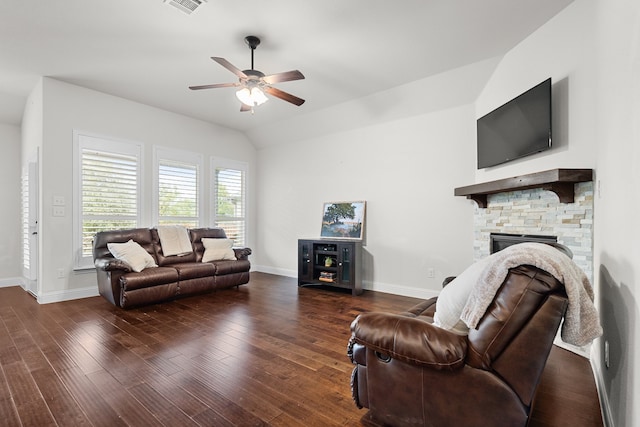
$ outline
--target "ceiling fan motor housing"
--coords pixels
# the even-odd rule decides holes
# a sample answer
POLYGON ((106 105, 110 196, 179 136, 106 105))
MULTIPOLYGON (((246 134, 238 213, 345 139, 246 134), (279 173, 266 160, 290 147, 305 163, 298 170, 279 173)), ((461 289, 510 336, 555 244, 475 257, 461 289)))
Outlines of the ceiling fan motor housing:
POLYGON ((251 69, 249 70, 243 70, 243 74, 244 72, 249 78, 250 79, 259 79, 265 76, 265 74, 257 70, 251 69))

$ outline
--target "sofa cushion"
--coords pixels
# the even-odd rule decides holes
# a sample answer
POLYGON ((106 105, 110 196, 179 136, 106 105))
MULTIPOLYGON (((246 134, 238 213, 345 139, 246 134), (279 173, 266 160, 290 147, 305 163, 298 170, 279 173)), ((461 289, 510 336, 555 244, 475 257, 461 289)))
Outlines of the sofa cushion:
POLYGON ((224 260, 222 261, 217 261, 213 262, 216 268, 215 276, 220 276, 237 273, 248 272, 250 269, 250 262, 247 260, 242 260, 232 261, 224 260))
POLYGON ((173 264, 172 267, 176 269, 178 273, 179 279, 181 281, 197 278, 206 277, 213 277, 215 273, 215 265, 208 263, 183 263, 181 264, 173 264))
POLYGON ((223 229, 218 227, 219 228, 206 228, 190 229, 190 233, 192 244, 196 255, 195 262, 201 262, 205 249, 202 242, 202 238, 221 238, 226 239, 227 237, 223 229))
POLYGON ((156 268, 146 269, 138 273, 133 272, 124 274, 120 277, 120 281, 123 291, 127 291, 158 286, 173 283, 177 283, 179 279, 177 269, 170 267, 158 267, 156 268))
POLYGON ((107 246, 112 255, 117 259, 122 261, 129 265, 131 269, 137 272, 140 272, 146 268, 151 267, 158 267, 152 256, 143 248, 131 239, 124 243, 108 243, 107 246))
POLYGON ((132 240, 139 244, 148 252, 153 256, 155 252, 153 248, 152 241, 151 230, 148 228, 135 228, 137 229, 132 229, 105 231, 98 232, 94 237, 93 242, 93 255, 94 259, 112 256, 107 246, 108 243, 123 243, 132 240))
POLYGON ((156 261, 159 266, 167 266, 175 264, 180 263, 196 262, 196 253, 193 251, 183 255, 175 256, 166 256, 164 253, 164 249, 161 244, 159 235, 157 229, 151 229, 150 231, 155 254, 156 261))
POLYGON ((202 240, 205 250, 202 258, 202 262, 206 262, 222 260, 236 260, 235 253, 232 248, 233 244, 233 240, 229 239, 213 238, 203 238, 202 240))

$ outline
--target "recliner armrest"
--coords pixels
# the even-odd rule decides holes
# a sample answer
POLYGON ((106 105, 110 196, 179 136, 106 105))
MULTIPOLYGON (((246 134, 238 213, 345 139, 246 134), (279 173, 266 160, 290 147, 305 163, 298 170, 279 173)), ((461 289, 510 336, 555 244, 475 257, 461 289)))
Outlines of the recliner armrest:
POLYGON ((423 320, 396 314, 372 312, 361 314, 351 323, 352 339, 356 342, 376 351, 402 361, 438 370, 456 370, 464 365, 467 349, 467 338, 437 327, 423 320))
POLYGON ((97 258, 94 262, 95 267, 105 271, 109 271, 122 270, 126 272, 130 272, 133 271, 130 266, 126 263, 120 260, 113 258, 97 258))
POLYGON ((238 260, 241 260, 248 259, 248 256, 251 255, 252 251, 250 248, 233 248, 235 255, 238 260))

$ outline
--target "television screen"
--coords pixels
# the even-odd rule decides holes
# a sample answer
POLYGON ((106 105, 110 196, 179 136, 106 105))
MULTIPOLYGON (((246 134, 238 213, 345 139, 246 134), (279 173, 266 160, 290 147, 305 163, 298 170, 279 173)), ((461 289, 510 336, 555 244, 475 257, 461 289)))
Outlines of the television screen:
POLYGON ((549 78, 510 101, 477 120, 477 159, 478 169, 486 168, 497 165, 551 148, 551 79, 549 78))

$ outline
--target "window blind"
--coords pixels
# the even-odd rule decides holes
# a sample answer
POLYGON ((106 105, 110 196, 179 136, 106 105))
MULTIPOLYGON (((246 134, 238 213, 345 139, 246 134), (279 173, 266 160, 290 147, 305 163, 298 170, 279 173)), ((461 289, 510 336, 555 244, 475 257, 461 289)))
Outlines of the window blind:
POLYGON ((245 171, 237 168, 219 167, 215 167, 215 177, 214 181, 215 195, 215 225, 224 229, 228 238, 233 239, 235 246, 244 246, 246 237, 246 225, 245 214, 246 216, 245 195, 246 190, 245 183, 245 171))
POLYGON ((21 183, 22 219, 22 250, 23 268, 27 277, 30 276, 31 263, 30 238, 30 219, 29 202, 30 204, 29 195, 29 175, 27 170, 22 175, 21 183))
POLYGON ((84 148, 81 152, 81 206, 82 228, 82 257, 90 257, 92 250, 92 240, 95 234, 100 231, 119 229, 133 228, 137 227, 138 209, 138 160, 137 156, 84 148))
POLYGON ((161 225, 173 224, 182 225, 186 227, 196 227, 199 222, 198 165, 164 159, 160 159, 158 163, 158 220, 161 225))

